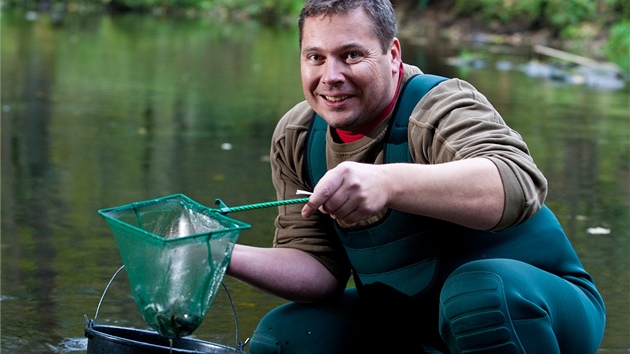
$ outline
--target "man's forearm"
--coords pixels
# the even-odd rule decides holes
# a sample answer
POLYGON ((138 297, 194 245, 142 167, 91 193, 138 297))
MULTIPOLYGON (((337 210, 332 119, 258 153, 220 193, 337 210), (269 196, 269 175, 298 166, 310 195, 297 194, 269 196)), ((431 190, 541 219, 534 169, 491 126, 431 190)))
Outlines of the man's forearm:
POLYGON ((297 302, 310 302, 322 299, 336 293, 340 288, 339 281, 320 263, 316 259, 304 252, 296 249, 286 248, 263 248, 240 245, 235 245, 230 264, 227 274, 235 278, 245 282, 263 291, 297 302))
POLYGON ((384 169, 383 174, 391 178, 391 183, 387 185, 389 198, 388 207, 405 212, 427 216, 451 222, 475 229, 490 229, 497 225, 501 219, 503 211, 505 198, 503 186, 498 169, 490 160, 482 158, 472 159, 434 165, 404 164, 391 164, 378 166, 384 169))

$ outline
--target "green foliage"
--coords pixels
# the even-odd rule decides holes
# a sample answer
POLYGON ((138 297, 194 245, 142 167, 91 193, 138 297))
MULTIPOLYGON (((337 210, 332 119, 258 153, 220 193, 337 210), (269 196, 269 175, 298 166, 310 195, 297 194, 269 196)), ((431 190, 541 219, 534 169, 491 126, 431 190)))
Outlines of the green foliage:
POLYGON ((538 18, 544 0, 513 1, 509 0, 481 0, 477 1, 457 0, 455 4, 455 10, 457 15, 464 16, 472 16, 485 23, 496 21, 502 24, 516 21, 528 27, 532 25, 538 18))
POLYGON ((630 1, 624 0, 598 0, 599 13, 606 14, 617 15, 614 17, 618 20, 626 20, 630 19, 630 1))
POLYGON ((264 20, 266 22, 273 22, 285 16, 298 14, 303 2, 299 0, 264 0, 260 1, 246 0, 104 0, 104 4, 116 4, 133 11, 144 11, 159 8, 169 10, 175 10, 190 9, 198 11, 207 11, 215 13, 221 13, 223 16, 241 18, 256 18, 264 20))
POLYGON ((613 23, 621 19, 630 17, 630 3, 626 0, 523 0, 516 1, 512 0, 480 0, 476 1, 462 0, 455 0, 454 10, 457 15, 463 17, 472 17, 484 23, 497 22, 504 25, 516 24, 526 29, 533 29, 537 27, 546 26, 559 33, 567 27, 577 25, 584 22, 598 22, 604 24, 613 23))
POLYGON ((619 65, 628 73, 630 73, 630 19, 626 19, 625 21, 613 25, 610 31, 609 38, 605 48, 606 53, 611 59, 613 61, 619 65))
POLYGON ((630 1, 626 0, 479 0, 475 1, 463 0, 454 0, 452 8, 456 15, 462 18, 473 18, 491 30, 504 29, 508 31, 516 31, 546 29, 557 35, 560 39, 569 40, 573 49, 586 48, 586 44, 593 41, 610 29, 608 42, 605 47, 606 56, 630 73, 630 1))
POLYGON ((589 0, 551 0, 547 2, 544 14, 545 19, 555 28, 561 28, 572 25, 575 25, 583 21, 588 21, 596 19, 598 14, 597 11, 596 2, 589 0))

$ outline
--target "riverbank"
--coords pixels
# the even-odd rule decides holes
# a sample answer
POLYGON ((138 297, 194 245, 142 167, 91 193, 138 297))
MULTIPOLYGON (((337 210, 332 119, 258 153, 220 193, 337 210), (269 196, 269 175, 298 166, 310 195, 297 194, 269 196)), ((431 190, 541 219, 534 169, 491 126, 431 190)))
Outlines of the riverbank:
POLYGON ((430 43, 447 42, 451 45, 462 48, 459 54, 446 60, 449 65, 476 69, 493 66, 500 70, 519 70, 531 77, 537 77, 572 85, 585 85, 595 89, 614 90, 623 88, 629 80, 628 72, 617 64, 607 59, 604 49, 607 40, 604 34, 581 40, 580 44, 571 41, 560 40, 548 30, 529 31, 504 28, 490 28, 471 19, 456 18, 443 11, 402 11, 398 8, 399 28, 398 37, 408 42, 423 45, 430 43), (495 51, 498 46, 508 51, 512 48, 526 57, 522 64, 502 60, 495 63, 486 50, 495 51))
POLYGON ((574 38, 562 38, 556 33, 550 29, 544 28, 533 30, 525 29, 518 24, 503 24, 496 22, 484 23, 472 16, 468 17, 459 16, 452 11, 437 7, 429 7, 422 9, 415 6, 407 7, 402 6, 397 8, 397 14, 399 21, 399 36, 421 44, 429 38, 449 41, 453 43, 476 43, 502 45, 518 47, 531 47, 542 46, 564 51, 608 65, 616 66, 620 72, 629 73, 628 58, 612 58, 608 49, 610 39, 610 29, 592 24, 584 24, 579 27, 581 35, 574 38))
MULTIPOLYGON (((570 50, 578 45, 575 41, 557 38, 550 29, 524 30, 515 26, 503 25, 496 23, 481 23, 473 18, 461 18, 451 12, 429 8, 422 10, 414 8, 408 9, 397 9, 399 21, 399 35, 410 38, 416 37, 420 40, 426 37, 439 38, 455 42, 471 42, 520 46, 544 45, 565 50, 570 50)), ((597 30, 597 33, 593 33, 587 38, 583 38, 580 44, 583 52, 593 54, 594 59, 604 59, 603 48, 606 42, 607 34, 604 30, 597 30)))

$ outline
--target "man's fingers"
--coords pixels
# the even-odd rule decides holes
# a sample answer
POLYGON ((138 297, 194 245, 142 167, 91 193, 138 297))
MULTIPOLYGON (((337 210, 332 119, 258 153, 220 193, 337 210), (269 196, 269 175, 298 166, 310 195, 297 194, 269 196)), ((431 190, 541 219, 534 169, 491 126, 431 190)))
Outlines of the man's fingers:
POLYGON ((317 209, 318 208, 314 208, 310 203, 305 204, 301 211, 301 214, 303 218, 309 218, 317 209))

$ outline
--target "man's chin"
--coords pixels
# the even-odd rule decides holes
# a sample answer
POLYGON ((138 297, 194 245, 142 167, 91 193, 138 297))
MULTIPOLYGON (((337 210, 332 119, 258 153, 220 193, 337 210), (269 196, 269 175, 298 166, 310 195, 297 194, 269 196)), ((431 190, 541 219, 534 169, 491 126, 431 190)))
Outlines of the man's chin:
POLYGON ((353 121, 352 118, 333 113, 328 113, 324 115, 320 114, 320 115, 326 122, 330 127, 341 130, 352 130, 352 124, 349 123, 353 121))

